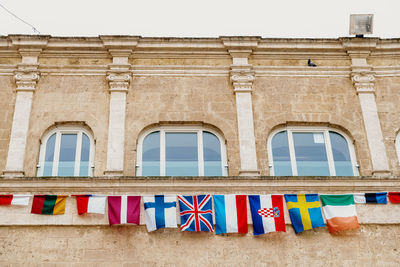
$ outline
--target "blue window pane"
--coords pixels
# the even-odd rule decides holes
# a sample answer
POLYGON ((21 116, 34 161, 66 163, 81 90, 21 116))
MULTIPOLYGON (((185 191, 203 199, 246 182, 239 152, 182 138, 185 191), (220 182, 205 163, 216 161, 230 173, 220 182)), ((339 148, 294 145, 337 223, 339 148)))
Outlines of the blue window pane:
POLYGON ((317 133, 293 133, 294 146, 297 166, 298 176, 328 176, 330 175, 325 146, 325 142, 323 132, 317 133))
POLYGON ((145 138, 143 142, 142 151, 143 149, 142 156, 142 176, 160 176, 160 132, 158 131, 149 134, 145 138))
POLYGON ((166 176, 198 176, 198 156, 197 133, 166 133, 165 139, 166 145, 166 176))
POLYGON ((74 176, 75 159, 76 149, 77 135, 75 134, 62 134, 61 137, 60 153, 59 158, 58 176, 74 176))
POLYGON ((204 168, 204 176, 222 176, 222 166, 221 157, 220 144, 219 140, 214 134, 207 132, 203 132, 203 146, 204 168))
POLYGON ((274 175, 277 176, 292 176, 292 172, 291 165, 289 149, 287 133, 287 131, 283 131, 278 133, 273 137, 273 138, 271 143, 274 168, 274 175))
POLYGON ((89 174, 89 163, 90 145, 90 141, 87 135, 83 133, 82 134, 82 139, 81 152, 80 169, 79 176, 88 176, 89 174))
POLYGON ((55 144, 56 134, 53 134, 47 141, 46 146, 45 161, 44 159, 43 166, 43 176, 52 176, 53 162, 54 156, 54 152, 55 144))
POLYGON ((337 176, 352 176, 354 175, 348 146, 346 139, 341 135, 337 133, 333 132, 329 132, 332 149, 333 156, 336 173, 337 176))

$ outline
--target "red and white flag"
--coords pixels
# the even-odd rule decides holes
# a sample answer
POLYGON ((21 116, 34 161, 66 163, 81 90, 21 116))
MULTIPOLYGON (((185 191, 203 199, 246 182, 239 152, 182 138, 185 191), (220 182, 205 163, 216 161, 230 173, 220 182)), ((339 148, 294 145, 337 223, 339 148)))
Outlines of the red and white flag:
POLYGON ((81 215, 87 213, 91 213, 104 214, 105 212, 105 204, 106 196, 88 195, 73 195, 77 198, 76 199, 78 214, 81 215))
POLYGON ((128 196, 108 196, 108 209, 109 223, 110 225, 119 224, 127 224, 131 223, 139 225, 140 220, 140 202, 141 196, 128 196))
POLYGON ((30 195, 16 195, 11 194, 7 195, 0 195, 0 205, 23 205, 25 206, 29 204, 30 195))

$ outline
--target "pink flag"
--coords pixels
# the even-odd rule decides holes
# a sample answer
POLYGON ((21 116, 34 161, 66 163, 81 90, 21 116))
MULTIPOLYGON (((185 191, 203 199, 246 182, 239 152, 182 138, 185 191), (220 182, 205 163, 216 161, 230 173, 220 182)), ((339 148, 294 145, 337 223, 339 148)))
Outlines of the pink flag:
POLYGON ((110 225, 119 224, 127 224, 131 223, 139 225, 140 213, 140 196, 108 196, 108 209, 109 223, 110 225))

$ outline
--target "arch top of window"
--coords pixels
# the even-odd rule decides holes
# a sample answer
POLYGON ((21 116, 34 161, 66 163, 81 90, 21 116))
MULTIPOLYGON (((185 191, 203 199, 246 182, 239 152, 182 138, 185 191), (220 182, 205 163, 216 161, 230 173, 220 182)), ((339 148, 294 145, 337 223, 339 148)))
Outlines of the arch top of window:
POLYGON ((91 131, 81 124, 74 125, 72 124, 67 124, 65 125, 56 125, 50 128, 43 136, 41 140, 39 159, 37 166, 37 176, 80 176, 84 177, 93 175, 94 161, 94 139, 91 131))
POLYGON ((227 165, 225 140, 219 132, 211 128, 195 125, 167 125, 149 128, 143 131, 138 140, 137 160, 136 171, 136 176, 227 176, 227 165), (152 142, 152 144, 146 144, 146 142, 152 142))
POLYGON ((359 174, 352 140, 342 131, 335 128, 328 127, 308 126, 288 126, 278 128, 271 132, 267 140, 269 162, 270 174, 276 176, 358 176, 359 174))

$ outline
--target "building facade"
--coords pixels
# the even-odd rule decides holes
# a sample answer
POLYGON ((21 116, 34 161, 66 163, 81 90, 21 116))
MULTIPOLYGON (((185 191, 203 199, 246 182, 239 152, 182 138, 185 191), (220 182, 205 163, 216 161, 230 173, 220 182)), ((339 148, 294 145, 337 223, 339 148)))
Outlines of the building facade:
MULTIPOLYGON (((241 193, 245 194, 322 193, 334 194, 360 192, 400 191, 400 138, 400 39, 358 38, 316 39, 268 39, 257 37, 183 38, 147 38, 132 36, 65 37, 10 35, 0 37, 0 170, 2 174, 0 189, 2 193, 55 194, 75 194, 94 193, 107 195, 130 194, 134 195, 157 194, 241 193), (309 58, 318 66, 314 67, 306 65, 309 58)), ((108 226, 107 215, 77 215, 74 198, 67 198, 66 215, 54 216, 31 215, 28 207, 0 207, 0 235, 3 240, 0 252, 0 264, 30 264, 101 266, 134 266, 138 265, 169 266, 180 264, 187 266, 208 265, 240 266, 249 265, 373 265, 398 266, 400 259, 400 207, 395 205, 356 205, 361 229, 332 235, 322 228, 295 235, 287 215, 287 233, 274 233, 254 238, 251 229, 247 235, 216 235, 208 233, 187 233, 171 228, 147 234, 143 217, 140 226, 108 226)))

